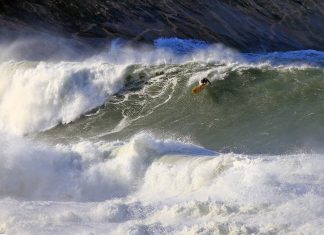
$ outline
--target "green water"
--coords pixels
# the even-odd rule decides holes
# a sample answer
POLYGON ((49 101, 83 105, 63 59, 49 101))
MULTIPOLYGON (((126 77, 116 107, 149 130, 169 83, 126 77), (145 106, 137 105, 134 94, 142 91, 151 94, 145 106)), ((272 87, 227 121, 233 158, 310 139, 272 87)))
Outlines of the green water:
POLYGON ((303 151, 321 151, 324 134, 324 68, 286 68, 266 66, 253 67, 231 66, 216 64, 190 63, 182 65, 171 65, 149 66, 134 65, 129 67, 124 75, 125 83, 125 89, 110 99, 107 103, 73 123, 61 125, 38 136, 61 142, 88 138, 110 140, 125 139, 141 131, 149 131, 164 138, 168 137, 186 139, 206 147, 223 152, 276 154, 303 151), (213 84, 199 94, 193 95, 190 90, 197 82, 191 82, 193 77, 201 74, 206 74, 213 84))

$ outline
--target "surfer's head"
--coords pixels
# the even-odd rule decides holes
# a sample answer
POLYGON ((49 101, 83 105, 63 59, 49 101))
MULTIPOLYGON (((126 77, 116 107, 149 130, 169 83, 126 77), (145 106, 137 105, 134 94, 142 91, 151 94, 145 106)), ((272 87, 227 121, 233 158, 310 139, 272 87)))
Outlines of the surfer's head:
POLYGON ((201 85, 205 85, 209 84, 210 85, 211 84, 209 80, 206 78, 204 78, 200 80, 199 84, 201 85))

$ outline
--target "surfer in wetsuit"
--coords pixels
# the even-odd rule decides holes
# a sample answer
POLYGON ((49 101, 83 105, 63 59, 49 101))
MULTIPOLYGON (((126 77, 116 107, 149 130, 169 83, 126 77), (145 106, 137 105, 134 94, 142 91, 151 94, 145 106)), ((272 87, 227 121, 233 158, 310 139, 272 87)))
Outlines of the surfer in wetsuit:
POLYGON ((193 94, 196 94, 202 91, 207 85, 211 85, 211 82, 206 78, 204 78, 199 81, 199 85, 193 88, 192 91, 193 94))
POLYGON ((199 81, 199 85, 207 85, 207 84, 211 85, 211 82, 206 78, 204 78, 199 81))

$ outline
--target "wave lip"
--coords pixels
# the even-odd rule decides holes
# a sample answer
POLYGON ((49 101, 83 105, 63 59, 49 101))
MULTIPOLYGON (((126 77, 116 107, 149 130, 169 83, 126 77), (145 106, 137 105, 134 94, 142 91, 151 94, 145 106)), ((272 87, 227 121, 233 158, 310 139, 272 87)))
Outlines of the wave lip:
POLYGON ((0 128, 11 133, 22 134, 49 129, 59 123, 68 123, 74 120, 86 112, 102 104, 112 95, 119 91, 123 86, 123 73, 126 66, 111 65, 99 62, 61 62, 57 63, 43 62, 17 62, 12 61, 1 63, 0 68, 1 72, 0 77, 0 128))

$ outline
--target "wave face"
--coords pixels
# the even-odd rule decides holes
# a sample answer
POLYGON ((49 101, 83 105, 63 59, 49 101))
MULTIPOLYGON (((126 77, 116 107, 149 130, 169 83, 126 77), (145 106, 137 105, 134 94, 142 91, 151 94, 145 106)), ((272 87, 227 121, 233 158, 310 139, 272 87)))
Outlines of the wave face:
MULTIPOLYGON (((314 148, 322 146, 320 140, 324 137, 322 129, 324 116, 322 105, 324 90, 322 79, 324 74, 322 69, 317 68, 281 67, 273 67, 269 65, 254 66, 248 65, 235 65, 224 66, 217 64, 185 64, 181 66, 166 66, 143 68, 138 68, 129 72, 128 76, 135 77, 141 74, 150 78, 148 84, 140 85, 121 96, 115 98, 90 119, 94 124, 86 130, 87 134, 97 132, 96 125, 107 130, 101 135, 108 138, 113 134, 123 137, 149 127, 153 131, 163 130, 165 136, 172 134, 191 137, 195 141, 207 147, 220 150, 256 153, 277 153, 300 148, 314 148), (191 95, 191 90, 200 78, 206 76, 212 81, 213 85, 197 96, 191 95), (111 126, 104 126, 103 122, 111 121, 110 110, 114 110, 115 116, 111 126)), ((82 120, 74 125, 79 129, 87 123, 82 120)))
POLYGON ((0 67, 0 233, 13 234, 257 234, 319 234, 324 225, 323 156, 322 140, 324 115, 322 104, 324 97, 324 53, 312 50, 261 54, 238 53, 220 45, 209 45, 198 40, 158 39, 154 48, 144 46, 133 48, 115 40, 109 50, 89 58, 70 61, 50 60, 5 59, 1 58, 0 67), (193 95, 191 90, 205 76, 213 83, 199 94, 193 95))
MULTIPOLYGON (((108 56, 110 63, 120 66, 127 63, 123 68, 121 79, 124 83, 122 90, 108 101, 102 102, 103 105, 70 124, 69 128, 59 127, 46 132, 42 136, 58 138, 61 136, 76 139, 81 136, 85 138, 99 138, 111 141, 117 138, 126 139, 142 130, 149 130, 162 138, 173 136, 187 138, 206 147, 220 151, 259 154, 266 153, 273 154, 303 151, 322 151, 323 125, 324 114, 322 107, 324 88, 322 81, 323 76, 324 54, 315 50, 261 54, 240 54, 219 46, 201 49, 202 42, 191 41, 187 44, 181 40, 169 39, 165 43, 157 42, 164 50, 148 51, 141 52, 129 48, 120 52, 120 49, 113 49, 108 56), (203 76, 213 82, 210 87, 198 95, 192 95, 191 90, 203 76), (188 48, 189 52, 179 55, 179 49, 188 48)), ((89 109, 83 109, 84 113, 89 109)))

